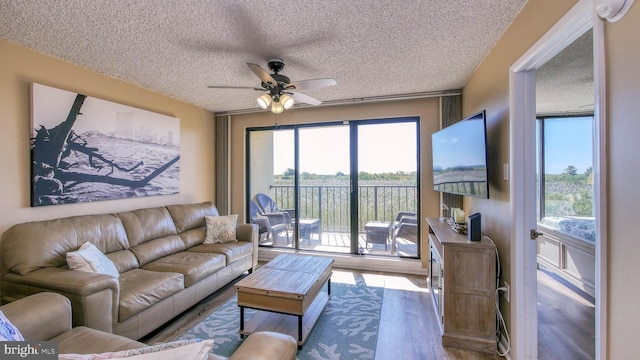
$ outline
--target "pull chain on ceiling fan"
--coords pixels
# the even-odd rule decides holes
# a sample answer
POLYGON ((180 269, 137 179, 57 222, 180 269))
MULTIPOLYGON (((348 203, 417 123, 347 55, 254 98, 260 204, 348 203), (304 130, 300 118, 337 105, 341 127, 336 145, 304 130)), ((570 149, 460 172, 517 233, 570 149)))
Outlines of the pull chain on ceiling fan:
POLYGON ((261 81, 261 87, 227 86, 207 86, 212 88, 250 89, 260 91, 267 91, 267 93, 262 95, 257 98, 258 105, 263 109, 270 109, 274 114, 282 113, 285 109, 289 109, 297 102, 304 103, 316 106, 321 104, 321 101, 310 96, 296 91, 315 89, 336 85, 336 81, 330 78, 312 79, 293 82, 287 76, 280 74, 285 64, 281 59, 273 59, 268 62, 269 69, 274 73, 269 73, 256 64, 246 63, 252 71, 261 81))

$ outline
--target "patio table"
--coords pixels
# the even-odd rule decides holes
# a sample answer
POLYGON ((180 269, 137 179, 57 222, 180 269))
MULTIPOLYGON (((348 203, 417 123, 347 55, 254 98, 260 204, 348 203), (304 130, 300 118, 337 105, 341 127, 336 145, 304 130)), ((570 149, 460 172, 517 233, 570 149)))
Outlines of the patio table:
POLYGON ((365 223, 366 239, 366 246, 368 247, 369 243, 374 244, 385 244, 385 252, 387 249, 388 242, 390 230, 390 224, 386 222, 373 221, 365 223))

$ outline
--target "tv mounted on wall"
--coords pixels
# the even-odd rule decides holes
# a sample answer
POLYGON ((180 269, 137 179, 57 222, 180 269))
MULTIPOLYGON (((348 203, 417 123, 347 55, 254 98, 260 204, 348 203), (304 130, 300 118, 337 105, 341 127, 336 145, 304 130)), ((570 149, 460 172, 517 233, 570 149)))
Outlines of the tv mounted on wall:
POLYGON ((449 193, 485 198, 489 198, 488 175, 487 166, 486 115, 484 110, 432 134, 433 178, 434 190, 449 193))

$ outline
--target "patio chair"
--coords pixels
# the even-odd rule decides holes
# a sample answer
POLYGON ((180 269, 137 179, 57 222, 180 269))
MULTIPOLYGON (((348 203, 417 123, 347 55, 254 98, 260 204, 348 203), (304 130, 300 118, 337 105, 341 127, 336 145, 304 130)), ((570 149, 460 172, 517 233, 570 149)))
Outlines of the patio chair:
POLYGON ((401 238, 412 242, 417 243, 418 227, 417 218, 417 214, 414 212, 408 212, 400 211, 397 215, 393 225, 392 234, 393 240, 395 244, 397 242, 396 238, 401 238))
POLYGON ((275 202, 269 195, 261 193, 257 193, 255 197, 257 203, 260 208, 262 215, 269 217, 269 222, 273 225, 284 223, 288 226, 293 225, 295 217, 295 209, 281 209, 277 206, 275 202))
POLYGON ((296 231, 297 225, 300 225, 300 239, 309 239, 309 244, 311 244, 311 237, 312 233, 318 234, 319 240, 322 240, 322 231, 321 220, 316 218, 309 218, 299 219, 300 223, 296 224, 296 214, 295 209, 282 209, 278 207, 273 199, 268 195, 259 192, 255 197, 257 202, 260 207, 262 215, 268 217, 272 226, 284 223, 294 231, 296 231))
POLYGON ((263 246, 274 245, 280 235, 284 232, 286 236, 288 245, 290 240, 288 230, 288 225, 285 223, 271 224, 268 216, 262 213, 255 201, 250 200, 250 222, 259 226, 259 245, 263 246))

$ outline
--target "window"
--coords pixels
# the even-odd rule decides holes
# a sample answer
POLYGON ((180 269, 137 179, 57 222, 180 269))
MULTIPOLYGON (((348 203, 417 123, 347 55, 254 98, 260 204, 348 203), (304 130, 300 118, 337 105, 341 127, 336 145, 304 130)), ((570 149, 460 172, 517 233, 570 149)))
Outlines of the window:
POLYGON ((595 223, 593 203, 593 117, 589 116, 582 117, 542 117, 537 119, 538 169, 538 222, 547 227, 586 241, 595 242, 595 223))

